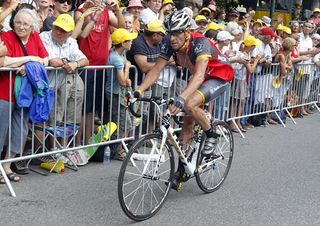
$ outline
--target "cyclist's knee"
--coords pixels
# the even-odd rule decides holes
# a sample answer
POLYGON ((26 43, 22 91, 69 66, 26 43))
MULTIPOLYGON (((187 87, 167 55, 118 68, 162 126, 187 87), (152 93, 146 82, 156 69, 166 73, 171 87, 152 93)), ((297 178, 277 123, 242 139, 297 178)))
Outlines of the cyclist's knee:
POLYGON ((191 113, 202 105, 202 99, 203 98, 199 97, 193 96, 195 97, 188 98, 185 102, 185 111, 189 114, 193 114, 191 113))

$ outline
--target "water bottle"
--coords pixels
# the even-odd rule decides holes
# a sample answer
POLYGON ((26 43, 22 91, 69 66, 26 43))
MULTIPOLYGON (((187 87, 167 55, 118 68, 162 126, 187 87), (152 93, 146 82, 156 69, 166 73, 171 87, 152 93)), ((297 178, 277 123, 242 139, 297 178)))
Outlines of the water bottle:
POLYGON ((107 164, 111 162, 110 161, 111 150, 109 146, 106 146, 104 149, 104 153, 103 164, 107 164))

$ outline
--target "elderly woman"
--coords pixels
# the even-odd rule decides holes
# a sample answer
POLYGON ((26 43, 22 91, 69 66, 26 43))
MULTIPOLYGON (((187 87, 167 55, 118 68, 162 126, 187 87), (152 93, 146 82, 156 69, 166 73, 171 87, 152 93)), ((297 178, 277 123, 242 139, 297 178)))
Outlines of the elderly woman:
MULTIPOLYGON (((8 67, 19 67, 16 73, 25 74, 25 70, 23 64, 30 61, 38 62, 47 65, 48 61, 47 59, 48 55, 46 50, 37 32, 33 31, 37 30, 38 20, 36 13, 30 9, 26 8, 19 10, 13 19, 13 30, 1 33, 1 38, 7 49, 7 53, 3 61, 3 66, 8 67), (23 44, 25 51, 21 48, 23 44)), ((1 71, 0 75, 0 151, 2 152, 5 139, 7 135, 8 129, 11 125, 11 141, 10 150, 7 151, 6 155, 6 159, 15 157, 19 152, 21 154, 28 132, 28 114, 22 109, 17 109, 15 106, 15 98, 12 91, 14 90, 15 73, 1 71), (11 120, 9 125, 9 116, 11 113, 11 120)), ((14 173, 13 173, 10 167, 11 163, 6 163, 3 166, 8 177, 11 181, 18 182, 21 178, 14 173)), ((0 179, 0 183, 4 183, 4 179, 1 175, 0 179)))

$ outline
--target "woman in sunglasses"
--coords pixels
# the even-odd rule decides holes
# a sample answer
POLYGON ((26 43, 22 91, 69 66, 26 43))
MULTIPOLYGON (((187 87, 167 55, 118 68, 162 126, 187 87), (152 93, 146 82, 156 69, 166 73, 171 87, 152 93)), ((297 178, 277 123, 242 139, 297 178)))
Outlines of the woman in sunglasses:
POLYGON ((50 15, 44 20, 42 29, 40 30, 43 31, 48 31, 52 30, 52 24, 55 20, 60 14, 67 13, 71 10, 72 4, 72 0, 54 0, 53 3, 54 8, 53 11, 53 15, 50 15))

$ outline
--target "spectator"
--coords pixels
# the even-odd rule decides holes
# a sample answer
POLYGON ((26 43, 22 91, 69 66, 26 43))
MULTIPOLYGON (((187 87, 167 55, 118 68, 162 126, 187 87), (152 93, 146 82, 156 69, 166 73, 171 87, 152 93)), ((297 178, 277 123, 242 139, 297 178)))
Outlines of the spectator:
MULTIPOLYGON (((80 49, 85 55, 88 58, 90 66, 95 65, 105 65, 108 59, 111 42, 109 43, 110 36, 109 31, 110 26, 123 28, 125 26, 123 17, 119 7, 118 3, 112 3, 111 8, 107 8, 98 1, 96 1, 96 11, 86 18, 85 24, 78 40, 80 49), (115 14, 111 11, 114 10, 115 14)), ((86 95, 85 108, 85 143, 87 143, 93 132, 94 115, 97 111, 100 116, 103 110, 102 108, 103 82, 104 70, 89 70, 84 73, 82 73, 81 76, 85 84, 86 95)), ((81 18, 82 12, 78 10, 78 16, 81 18)))
POLYGON ((0 15, 0 19, 1 31, 7 31, 12 30, 12 29, 9 23, 11 18, 12 12, 16 10, 19 4, 19 0, 4 0, 2 6, 1 4, 0 15))
POLYGON ((279 37, 283 40, 288 37, 292 34, 292 32, 290 28, 282 25, 280 24, 277 26, 278 36, 279 37))
POLYGON ((224 8, 217 8, 217 10, 216 23, 220 24, 225 25, 226 21, 225 23, 226 17, 226 13, 224 8))
MULTIPOLYGON (((301 55, 307 55, 311 57, 313 57, 320 52, 319 48, 313 47, 313 43, 310 35, 314 28, 314 26, 310 23, 306 22, 303 26, 302 33, 298 34, 300 35, 300 43, 298 47, 299 53, 301 55)), ((310 93, 310 91, 312 80, 311 65, 307 65, 312 63, 312 59, 310 57, 309 60, 302 61, 301 63, 307 64, 299 67, 303 70, 303 75, 301 81, 301 88, 300 86, 301 92, 297 94, 302 98, 301 101, 302 104, 306 103, 308 97, 310 93)), ((304 115, 308 115, 307 108, 303 106, 300 109, 301 114, 304 115)))
MULTIPOLYGON (((273 76, 267 68, 271 68, 272 58, 272 54, 270 44, 272 40, 276 35, 271 28, 265 27, 261 29, 259 38, 262 42, 262 44, 256 47, 253 52, 251 56, 255 57, 258 55, 262 56, 258 63, 258 65, 255 71, 256 81, 255 92, 254 96, 255 98, 255 104, 264 104, 266 110, 270 110, 271 108, 272 86, 272 82, 273 76)), ((267 122, 271 124, 277 124, 271 117, 267 116, 267 122)))
POLYGON ((208 22, 207 18, 205 16, 201 15, 197 15, 195 18, 196 25, 199 27, 196 29, 196 33, 197 32, 201 34, 204 34, 205 33, 208 22))
POLYGON ((294 49, 296 44, 296 41, 292 38, 289 37, 284 39, 282 43, 282 47, 278 54, 276 55, 275 62, 279 62, 280 71, 279 75, 277 75, 274 79, 273 84, 274 90, 274 94, 272 98, 273 102, 273 107, 280 107, 280 105, 284 103, 284 97, 288 90, 290 85, 292 84, 293 76, 292 71, 293 73, 293 65, 291 59, 291 53, 294 49), (274 83, 278 83, 281 87, 277 87, 277 84, 274 84, 274 83))
POLYGON ((129 31, 130 32, 134 32, 132 31, 139 32, 139 30, 134 30, 133 26, 134 20, 134 16, 132 14, 128 13, 124 13, 123 15, 125 24, 125 29, 129 31))
POLYGON ((147 8, 143 9, 140 16, 141 19, 144 24, 148 24, 151 20, 160 19, 164 20, 163 19, 165 18, 160 18, 159 16, 159 12, 162 6, 162 0, 148 0, 146 4, 147 8))
MULTIPOLYGON (((40 36, 43 42, 49 55, 49 65, 55 67, 62 67, 64 70, 50 70, 48 74, 50 85, 55 92, 57 102, 50 116, 51 125, 53 125, 57 122, 65 122, 69 124, 80 124, 84 92, 84 85, 82 80, 76 72, 77 68, 89 65, 89 62, 85 55, 81 52, 75 39, 71 38, 71 35, 75 25, 72 17, 68 14, 60 14, 53 23, 52 31, 42 32, 40 36), (67 118, 64 118, 65 114, 67 118)), ((80 138, 78 138, 76 145, 80 145, 80 138)))
POLYGON ((169 15, 175 8, 175 2, 174 4, 173 0, 163 0, 162 6, 160 11, 160 15, 161 14, 163 15, 160 17, 165 18, 165 16, 169 15))
POLYGON ((261 22, 259 21, 254 21, 252 25, 250 35, 251 35, 257 38, 260 32, 260 30, 262 27, 263 26, 261 22))
POLYGON ((131 13, 134 17, 133 28, 134 31, 139 32, 145 28, 140 26, 142 25, 141 24, 140 17, 142 9, 144 8, 140 0, 130 0, 128 5, 127 8, 127 12, 131 13))
POLYGON ((50 31, 52 28, 52 24, 59 15, 64 13, 68 13, 71 9, 72 4, 72 0, 53 0, 53 6, 54 8, 53 13, 52 15, 48 15, 48 17, 44 20, 42 29, 40 30, 43 31, 50 31))
POLYGON ((198 15, 202 15, 206 17, 207 20, 210 20, 211 16, 211 10, 209 8, 205 7, 204 7, 199 11, 198 15))
MULTIPOLYGON (((131 118, 126 108, 125 99, 125 95, 127 91, 127 87, 131 87, 131 81, 129 78, 129 71, 131 64, 125 57, 125 52, 130 50, 132 44, 132 40, 137 37, 137 33, 131 33, 123 28, 119 28, 114 31, 111 35, 112 43, 114 47, 110 52, 109 60, 107 64, 114 66, 109 74, 106 79, 105 93, 108 101, 111 105, 110 110, 111 117, 113 122, 117 123, 120 134, 120 138, 126 137, 131 135, 132 127, 132 123, 131 118)), ((116 152, 115 159, 124 160, 126 156, 126 151, 122 149, 120 145, 116 152)))
POLYGON ((208 39, 209 38, 215 42, 216 41, 216 37, 219 31, 221 31, 223 29, 221 24, 217 24, 213 22, 211 22, 207 25, 205 35, 208 39))
MULTIPOLYGON (((138 69, 138 78, 131 77, 133 82, 137 78, 137 85, 141 84, 143 76, 143 73, 147 73, 154 67, 156 60, 160 54, 161 48, 161 43, 165 34, 165 31, 163 27, 163 22, 160 20, 152 20, 147 24, 145 28, 145 32, 136 39, 133 42, 131 50, 128 53, 128 58, 138 69)), ((167 66, 161 71, 160 76, 156 83, 151 87, 152 91, 152 95, 157 96, 164 96, 164 98, 168 97, 172 93, 170 88, 176 74, 175 69, 171 67, 167 67, 174 62, 169 60, 167 66)), ((150 117, 150 124, 152 125, 156 121, 154 117, 150 117)), ((154 116, 154 107, 151 107, 151 115, 154 116)), ((183 86, 183 83, 179 81, 175 82, 179 85, 183 86)), ((151 130, 153 126, 150 126, 149 129, 151 130)), ((169 41, 167 38, 163 41, 169 41)), ((146 111, 146 109, 143 110, 146 111)))
POLYGON ((132 48, 128 51, 127 58, 133 65, 137 66, 138 72, 138 78, 130 77, 133 82, 136 78, 139 86, 142 80, 143 73, 147 73, 154 65, 156 60, 160 53, 160 44, 165 34, 162 21, 158 20, 152 20, 147 24, 145 28, 145 32, 138 37, 138 38, 134 40, 132 44, 132 48))
MULTIPOLYGON (((20 9, 13 19, 14 28, 13 31, 3 32, 1 35, 1 39, 7 48, 7 54, 4 59, 3 66, 8 67, 20 67, 16 72, 25 75, 25 70, 23 64, 30 61, 38 62, 47 65, 48 61, 48 54, 37 32, 33 32, 38 24, 36 13, 32 10, 28 9, 20 9), (19 40, 21 41, 25 48, 28 55, 25 55, 23 49, 20 47, 19 40)), ((11 150, 8 150, 5 157, 6 159, 15 157, 24 147, 28 131, 28 113, 23 109, 19 109, 15 108, 15 98, 13 93, 8 93, 14 88, 15 72, 10 77, 8 72, 4 72, 0 72, 0 107, 1 111, 0 116, 1 120, 0 127, 0 150, 3 151, 3 143, 7 135, 9 124, 9 114, 11 114, 11 142, 11 150), (10 108, 13 112, 8 112, 10 108)), ((5 163, 3 166, 5 172, 10 180, 15 182, 20 181, 20 177, 13 173, 10 167, 12 163, 5 163)), ((4 183, 3 178, 0 178, 0 183, 4 183)))
POLYGON ((261 17, 263 18, 256 20, 262 24, 262 26, 267 27, 271 27, 271 18, 270 18, 266 16, 261 17))
POLYGON ((40 19, 40 31, 43 26, 43 24, 45 20, 48 16, 53 16, 53 9, 50 7, 52 3, 52 0, 36 0, 36 5, 37 3, 38 8, 37 12, 40 19))
POLYGON ((239 20, 240 14, 237 10, 233 10, 229 12, 228 15, 228 20, 229 22, 233 21, 234 22, 238 22, 239 20))
POLYGON ((227 47, 231 44, 229 43, 234 39, 234 35, 233 37, 228 31, 219 31, 216 38, 217 42, 216 45, 218 49, 223 53, 221 54, 225 54, 226 50, 230 49, 227 47), (225 48, 226 47, 228 48, 225 48))
POLYGON ((292 34, 296 34, 300 33, 300 25, 298 21, 293 21, 292 20, 291 25, 292 34))
MULTIPOLYGON (((231 95, 230 116, 232 117, 241 116, 243 113, 245 101, 249 94, 248 86, 247 83, 249 74, 253 73, 259 61, 263 57, 260 55, 256 55, 253 61, 251 63, 251 56, 253 51, 257 46, 261 45, 261 41, 252 36, 247 36, 243 41, 243 43, 240 48, 240 51, 237 51, 236 56, 231 60, 235 63, 232 64, 234 71, 235 76, 232 85, 231 95)), ((252 127, 248 124, 241 125, 239 118, 235 122, 240 130, 240 131, 245 132, 252 127)), ((239 132, 236 126, 231 122, 230 127, 233 132, 239 132)))

